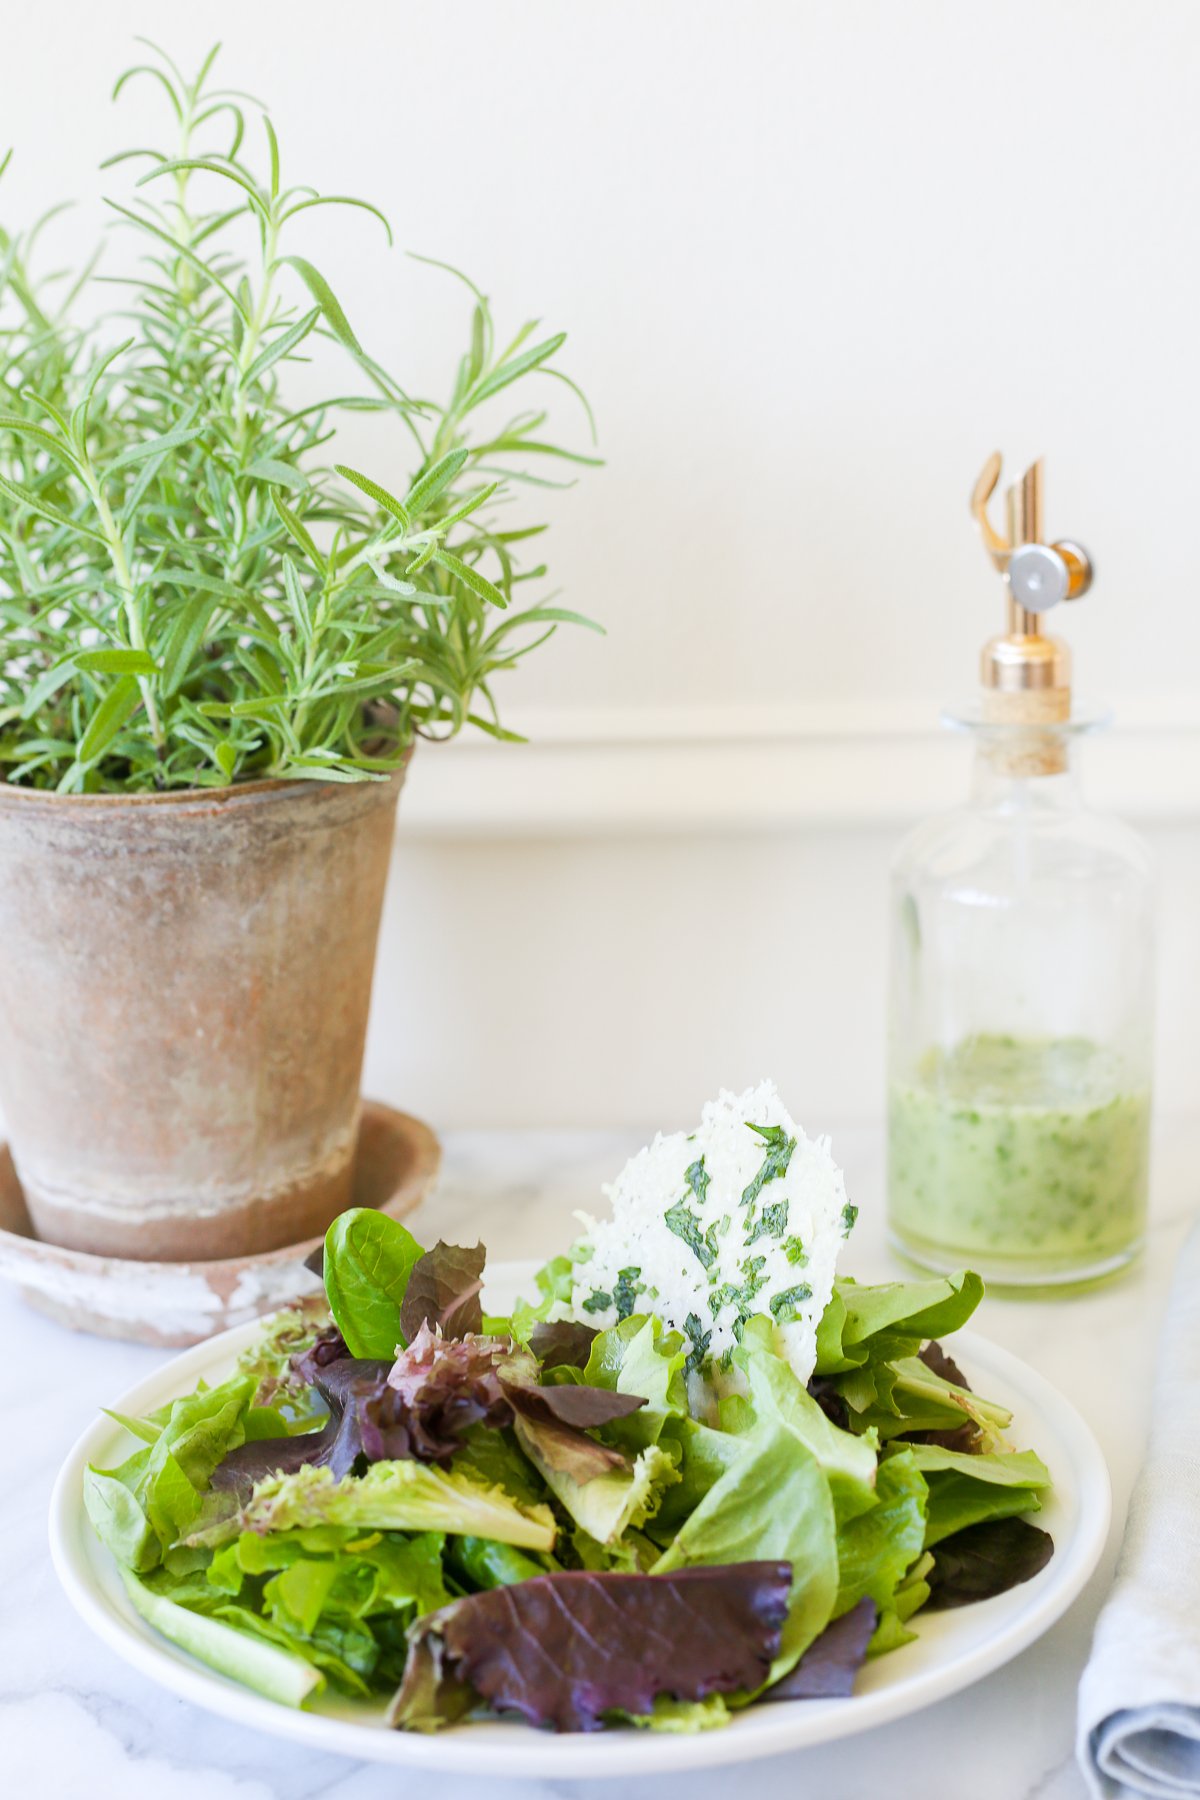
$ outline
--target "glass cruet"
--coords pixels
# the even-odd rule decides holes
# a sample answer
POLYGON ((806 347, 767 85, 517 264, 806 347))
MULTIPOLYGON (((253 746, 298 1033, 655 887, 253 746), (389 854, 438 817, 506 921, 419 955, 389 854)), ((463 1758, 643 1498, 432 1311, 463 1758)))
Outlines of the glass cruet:
POLYGON ((1072 710, 1069 651, 1040 630, 1040 615, 1061 600, 1078 598, 1091 584, 1090 562, 1077 545, 1042 542, 1040 462, 1009 493, 1009 537, 1002 540, 987 521, 986 504, 1000 476, 998 456, 985 469, 973 501, 990 555, 1008 585, 1009 630, 984 648, 981 701, 947 716, 975 740, 974 775, 967 805, 917 826, 898 848, 891 873, 888 1062, 888 1211, 892 1243, 908 1259, 943 1273, 968 1265, 996 1285, 1031 1290, 1090 1281, 1112 1274, 1138 1254, 1144 1235, 1148 1178, 1154 976, 1153 885, 1147 849, 1126 825, 1086 807, 1076 767, 1080 738, 1103 721, 1072 710))

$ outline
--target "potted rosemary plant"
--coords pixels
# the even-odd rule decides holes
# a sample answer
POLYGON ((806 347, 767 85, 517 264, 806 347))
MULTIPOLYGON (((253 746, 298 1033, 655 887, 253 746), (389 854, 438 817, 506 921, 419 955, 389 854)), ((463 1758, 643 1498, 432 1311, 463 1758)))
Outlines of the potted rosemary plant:
POLYGON ((327 279, 293 247, 311 208, 370 204, 285 183, 277 137, 266 115, 248 131, 244 101, 212 83, 212 55, 193 81, 155 50, 121 78, 156 82, 168 107, 174 146, 113 158, 134 181, 126 201, 109 201, 126 263, 107 289, 93 259, 75 279, 38 280, 38 229, 0 240, 0 1094, 35 1229, 74 1248, 139 1257, 222 1256, 275 1247, 320 1229, 348 1201, 370 983, 397 796, 415 738, 446 738, 467 724, 502 737, 491 682, 576 614, 519 598, 545 571, 517 560, 542 525, 507 518, 499 504, 549 456, 589 462, 542 439, 543 410, 511 411, 512 388, 558 370, 562 334, 541 338, 531 324, 500 345, 486 298, 472 287, 470 338, 444 405, 416 401, 360 344, 327 279), (403 448, 381 481, 337 461, 332 442, 340 412, 367 409, 394 414, 403 448), (351 373, 329 401, 295 406, 284 391, 288 367, 325 339, 340 345, 351 373))

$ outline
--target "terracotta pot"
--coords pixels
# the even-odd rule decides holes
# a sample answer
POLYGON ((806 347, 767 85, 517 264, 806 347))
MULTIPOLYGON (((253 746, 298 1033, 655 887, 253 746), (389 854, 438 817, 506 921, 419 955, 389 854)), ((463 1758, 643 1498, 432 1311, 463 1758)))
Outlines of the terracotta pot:
POLYGON ((15 1163, 37 1236, 78 1250, 143 1259, 210 1259, 269 1250, 318 1232, 350 1201, 361 1070, 378 927, 403 769, 385 783, 329 784, 284 781, 155 795, 61 796, 0 785, 0 1095, 15 1163))

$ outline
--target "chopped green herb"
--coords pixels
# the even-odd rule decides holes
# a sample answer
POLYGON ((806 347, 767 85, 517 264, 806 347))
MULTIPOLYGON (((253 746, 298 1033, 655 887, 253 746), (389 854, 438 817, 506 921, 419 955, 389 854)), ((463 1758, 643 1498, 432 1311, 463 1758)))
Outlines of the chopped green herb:
POLYGON ((641 1272, 640 1267, 629 1267, 619 1271, 618 1280, 614 1287, 612 1301, 616 1308, 619 1320, 630 1316, 634 1311, 637 1295, 646 1291, 639 1279, 641 1272))
POLYGON ((739 1269, 744 1279, 741 1286, 725 1281, 708 1296, 709 1308, 714 1320, 727 1304, 734 1303, 738 1309, 733 1328, 739 1340, 744 1323, 753 1313, 755 1296, 765 1284, 765 1256, 745 1258, 739 1269))
POLYGON ((747 1297, 752 1297, 761 1288, 764 1279, 760 1272, 765 1266, 765 1257, 760 1255, 745 1259, 741 1265, 741 1272, 746 1279, 746 1283, 743 1291, 747 1297))
POLYGON ((764 1208, 751 1234, 746 1241, 750 1246, 762 1237, 781 1238, 787 1228, 789 1207, 789 1201, 785 1200, 764 1208))
POLYGON ((664 1221, 670 1230, 684 1241, 693 1252, 704 1269, 711 1269, 717 1259, 717 1252, 712 1239, 715 1234, 715 1226, 710 1226, 707 1234, 702 1233, 699 1220, 681 1198, 664 1215, 664 1221))
POLYGON ((703 1154, 698 1160, 689 1166, 685 1173, 685 1179, 690 1189, 700 1203, 704 1203, 711 1178, 706 1170, 703 1154))
POLYGON ((684 1364, 685 1371, 691 1372, 697 1369, 707 1355, 712 1335, 711 1330, 705 1332, 701 1321, 695 1313, 689 1313, 685 1321, 685 1329, 691 1343, 692 1349, 684 1364))
POLYGON ((856 1204, 847 1202, 842 1211, 841 1218, 844 1235, 848 1235, 857 1219, 859 1210, 856 1204))
POLYGON ((583 1311, 597 1313, 608 1310, 613 1305, 613 1295, 605 1290, 596 1289, 582 1303, 583 1311))
POLYGON ((770 1302, 770 1312, 779 1324, 786 1324, 794 1321, 798 1315, 800 1306, 812 1297, 812 1290, 809 1284, 801 1283, 774 1296, 770 1302))
POLYGON ((749 1129, 762 1137, 768 1147, 764 1161, 756 1175, 743 1191, 740 1203, 744 1206, 753 1206, 764 1186, 786 1174, 796 1143, 795 1138, 787 1136, 782 1127, 749 1125, 749 1129))
POLYGON ((784 1252, 787 1262, 793 1266, 807 1266, 808 1256, 802 1241, 798 1236, 792 1236, 785 1241, 784 1252))

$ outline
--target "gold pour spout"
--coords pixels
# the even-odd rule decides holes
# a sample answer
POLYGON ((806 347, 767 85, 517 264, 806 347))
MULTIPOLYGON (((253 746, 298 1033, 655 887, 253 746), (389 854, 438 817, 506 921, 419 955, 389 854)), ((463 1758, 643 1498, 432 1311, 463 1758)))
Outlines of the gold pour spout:
POLYGON ((1065 540, 1046 543, 1044 523, 1044 465, 1040 458, 1006 492, 1007 535, 1002 535, 991 523, 987 509, 1000 480, 1003 459, 997 451, 987 460, 971 495, 971 511, 980 529, 985 551, 1005 582, 1007 602, 1007 632, 984 646, 981 675, 985 689, 1014 695, 1034 691, 1058 694, 1062 699, 1039 707, 1044 717, 1067 718, 1070 710, 1070 654, 1064 643, 1041 632, 1040 616, 1061 602, 1081 598, 1091 585, 1094 570, 1088 554, 1076 543, 1065 540))

